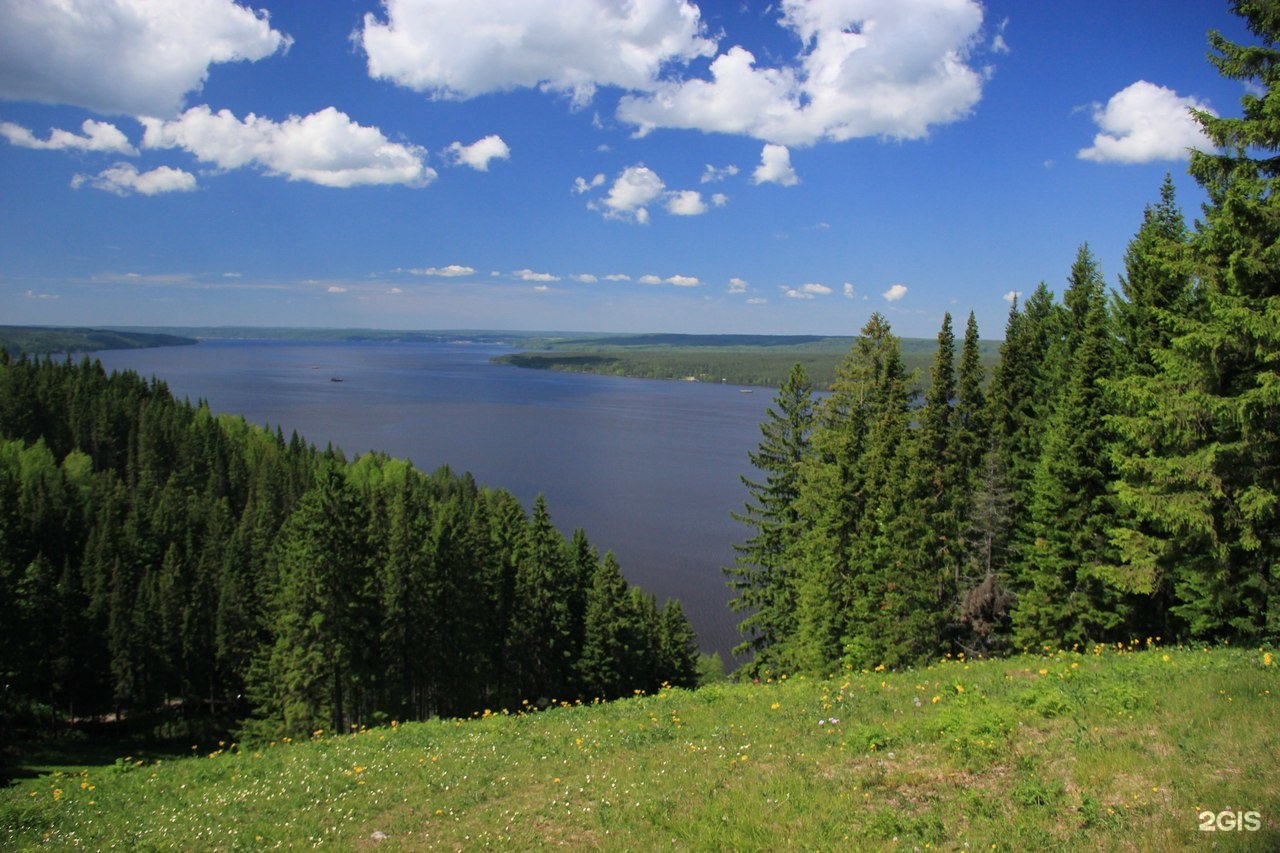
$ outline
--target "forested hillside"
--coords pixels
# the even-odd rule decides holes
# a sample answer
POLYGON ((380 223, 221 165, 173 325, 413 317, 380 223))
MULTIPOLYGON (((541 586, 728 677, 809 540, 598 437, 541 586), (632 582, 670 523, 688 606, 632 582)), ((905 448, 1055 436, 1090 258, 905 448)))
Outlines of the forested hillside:
MULTIPOLYGON (((493 361, 527 368, 657 379, 676 379, 780 388, 793 364, 802 364, 816 388, 826 391, 835 379, 837 367, 854 340, 850 337, 731 335, 652 335, 641 335, 545 339, 529 338, 522 345, 539 349, 494 357, 493 361)), ((918 368, 918 380, 927 381, 933 347, 929 339, 904 339, 900 342, 904 363, 910 368, 918 368)), ((980 341, 979 352, 984 364, 995 364, 998 342, 980 341)))
POLYGON ((812 671, 919 664, 953 650, 981 654, 1156 637, 1253 643, 1280 635, 1280 79, 1280 21, 1273 4, 1239 3, 1237 8, 1264 44, 1242 47, 1212 33, 1213 61, 1224 75, 1247 86, 1241 119, 1196 114, 1216 150, 1192 152, 1190 171, 1209 196, 1202 219, 1189 229, 1168 179, 1129 245, 1118 292, 1109 293, 1089 247, 1081 246, 1060 302, 1044 284, 1011 311, 990 385, 986 387, 971 314, 959 356, 949 315, 939 333, 931 379, 921 402, 885 317, 873 316, 839 369, 830 396, 818 402, 804 369, 794 370, 767 414, 743 520, 750 532, 730 573, 752 671, 812 671))
POLYGON ((196 339, 176 335, 100 329, 20 326, 0 326, 0 349, 14 355, 24 352, 41 354, 50 353, 87 352, 112 349, 126 349, 197 344, 196 339))
POLYGON ((568 541, 555 528, 541 498, 529 513, 506 491, 485 488, 445 467, 427 476, 402 461, 370 454, 348 463, 338 454, 172 398, 164 384, 129 373, 107 375, 99 365, 0 356, 0 613, 1 732, 10 725, 118 714, 129 720, 166 720, 164 732, 179 735, 195 719, 241 725, 247 737, 302 736, 394 719, 419 719, 555 699, 610 697, 694 680, 696 653, 692 631, 677 601, 661 606, 625 581, 611 553, 601 558, 580 530, 568 541))

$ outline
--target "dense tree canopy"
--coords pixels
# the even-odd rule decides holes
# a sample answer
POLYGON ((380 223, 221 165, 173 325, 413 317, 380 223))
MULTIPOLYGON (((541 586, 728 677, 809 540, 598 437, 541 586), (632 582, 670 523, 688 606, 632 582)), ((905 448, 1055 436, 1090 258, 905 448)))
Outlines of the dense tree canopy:
MULTIPOLYGON (((1044 283, 1011 312, 990 386, 985 389, 969 338, 977 335, 971 318, 958 372, 953 372, 951 317, 945 318, 924 404, 914 407, 887 322, 874 316, 848 355, 830 395, 819 402, 805 458, 787 465, 802 472, 795 498, 750 506, 744 518, 755 532, 742 552, 756 556, 764 519, 790 519, 788 547, 768 571, 750 573, 749 614, 743 624, 758 670, 911 665, 950 652, 1069 646, 1142 637, 1252 641, 1280 636, 1280 177, 1280 17, 1274 2, 1238 0, 1233 5, 1260 42, 1241 46, 1211 33, 1212 60, 1224 76, 1248 84, 1241 118, 1196 113, 1215 149, 1191 152, 1190 172, 1209 195, 1203 220, 1188 230, 1168 178, 1129 246, 1119 291, 1108 295, 1096 258, 1081 246, 1060 303, 1044 283)), ((766 441, 750 461, 774 476, 774 432, 766 423, 766 441)))
POLYGON ((580 531, 567 541, 553 526, 544 500, 529 515, 509 493, 485 488, 444 468, 426 476, 402 461, 371 453, 349 464, 339 454, 173 399, 164 385, 129 373, 107 374, 98 365, 0 356, 0 609, 0 671, 5 687, 0 723, 31 716, 89 717, 110 712, 141 720, 173 708, 242 727, 249 737, 297 736, 390 720, 462 714, 543 699, 607 698, 695 680, 696 654, 687 620, 676 603, 662 607, 628 587, 611 555, 601 560, 580 531))

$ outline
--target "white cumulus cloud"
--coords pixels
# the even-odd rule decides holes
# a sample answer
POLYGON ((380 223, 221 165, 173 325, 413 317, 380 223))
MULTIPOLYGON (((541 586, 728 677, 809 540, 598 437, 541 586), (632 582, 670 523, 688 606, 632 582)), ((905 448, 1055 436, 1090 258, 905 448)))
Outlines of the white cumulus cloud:
POLYGON ((1002 295, 1002 299, 1012 304, 1022 296, 1022 292, 1017 290, 1011 290, 1002 295))
POLYGON ((665 283, 680 287, 693 287, 698 286, 701 284, 699 277, 679 275, 674 275, 664 280, 665 283))
POLYGON ((894 284, 881 294, 885 301, 894 302, 899 300, 906 296, 908 289, 904 284, 894 284))
POLYGON ((79 106, 106 114, 171 116, 181 110, 186 94, 202 89, 212 64, 262 59, 288 47, 292 39, 271 27, 267 14, 228 0, 58 0, 51 2, 8 0, 0 4, 0 98, 79 106))
POLYGON ((369 75, 439 98, 465 98, 517 88, 537 87, 570 94, 577 106, 588 104, 598 86, 615 86, 629 90, 652 91, 665 65, 712 54, 715 44, 703 37, 698 7, 682 0, 635 0, 626 3, 601 0, 383 0, 384 20, 367 13, 361 30, 354 37, 367 56, 369 75))
POLYGON ((378 128, 361 126, 333 106, 303 117, 291 116, 281 123, 251 114, 241 121, 226 109, 214 113, 206 106, 196 106, 175 120, 142 119, 145 129, 143 145, 148 148, 180 148, 193 154, 197 159, 227 169, 258 166, 270 174, 331 187, 347 188, 360 185, 401 184, 413 187, 424 186, 436 178, 436 171, 425 165, 426 150, 417 146, 389 141, 378 128))
POLYGON ((577 274, 570 277, 575 281, 586 284, 596 283, 599 280, 597 276, 593 274, 577 274))
POLYGON ((965 118, 980 98, 985 74, 968 63, 981 32, 983 9, 978 0, 782 0, 780 25, 804 46, 796 62, 775 67, 758 66, 756 56, 739 44, 718 55, 710 64, 710 77, 669 78, 654 91, 625 95, 619 104, 618 116, 644 134, 656 128, 682 128, 744 135, 785 145, 866 137, 921 138, 934 126, 965 118))
POLYGON ((1104 163, 1145 163, 1154 161, 1187 159, 1189 148, 1210 149, 1212 144, 1191 114, 1192 109, 1210 111, 1206 104, 1192 97, 1180 96, 1173 90, 1141 80, 1113 95, 1106 105, 1094 105, 1093 118, 1100 131, 1095 137, 1093 145, 1078 152, 1078 158, 1104 163))
POLYGON ((738 277, 734 277, 729 280, 728 292, 732 294, 738 294, 746 292, 750 286, 747 281, 738 277))
POLYGON ((663 279, 659 276, 651 274, 642 275, 638 280, 640 284, 659 284, 663 283, 663 279))
POLYGON ((106 152, 132 156, 138 153, 137 149, 130 143, 124 133, 111 123, 89 119, 82 123, 82 136, 62 129, 51 129, 48 139, 39 139, 28 129, 11 122, 0 122, 0 135, 16 146, 40 150, 73 150, 93 152, 106 152))
POLYGON ((851 299, 855 297, 855 289, 853 284, 846 281, 843 285, 843 295, 847 298, 851 299))
POLYGON ((142 173, 130 163, 119 163, 93 176, 78 174, 72 179, 71 186, 77 188, 88 186, 123 196, 135 193, 149 196, 172 192, 192 191, 197 185, 195 176, 185 171, 164 166, 142 173))
POLYGON ((687 190, 669 193, 665 206, 670 214, 683 216, 696 216, 707 212, 709 208, 698 191, 687 190))
POLYGON ((510 148, 499 135, 494 134, 485 137, 469 145, 464 145, 460 142, 454 142, 446 149, 447 155, 452 162, 469 166, 480 171, 488 171, 490 161, 497 159, 506 160, 510 158, 510 148))
POLYGON ((775 144, 767 144, 762 148, 761 163, 753 172, 753 180, 754 184, 775 183, 785 186, 792 186, 800 182, 790 162, 790 153, 787 147, 775 144))
POLYGON ((603 202, 606 217, 613 218, 630 219, 643 224, 648 222, 647 205, 660 197, 665 189, 665 184, 655 172, 643 165, 635 165, 626 168, 615 180, 603 202))

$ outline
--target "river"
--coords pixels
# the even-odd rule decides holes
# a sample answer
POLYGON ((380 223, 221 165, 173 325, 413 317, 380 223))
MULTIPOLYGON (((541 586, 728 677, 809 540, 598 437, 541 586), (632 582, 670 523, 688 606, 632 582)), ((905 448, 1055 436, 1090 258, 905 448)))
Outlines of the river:
POLYGON ((748 530, 729 516, 747 500, 739 475, 751 473, 747 455, 760 442, 759 424, 773 393, 763 389, 750 394, 735 386, 561 373, 490 364, 491 356, 511 351, 497 346, 460 343, 207 340, 195 346, 94 353, 108 369, 130 369, 165 381, 175 396, 206 400, 214 411, 243 415, 250 422, 296 431, 313 445, 341 447, 350 459, 370 449, 409 459, 424 472, 446 464, 456 471, 470 471, 481 484, 508 489, 528 507, 539 493, 545 495, 554 522, 567 534, 580 526, 600 552, 614 551, 629 581, 663 599, 680 598, 705 652, 718 651, 731 669, 730 650, 739 640, 722 569, 733 562, 733 546, 748 530))

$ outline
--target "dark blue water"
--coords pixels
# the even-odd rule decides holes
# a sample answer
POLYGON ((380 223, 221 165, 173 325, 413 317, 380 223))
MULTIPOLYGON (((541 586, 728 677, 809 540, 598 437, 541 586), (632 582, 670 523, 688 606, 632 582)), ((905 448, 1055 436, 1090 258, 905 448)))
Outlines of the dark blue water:
POLYGON ((748 395, 735 386, 555 373, 490 364, 489 358, 506 350, 486 345, 409 343, 210 340, 190 347, 96 353, 107 369, 129 369, 164 380, 178 397, 207 400, 214 411, 240 414, 252 422, 296 431, 312 444, 340 446, 350 459, 372 449, 410 460, 424 472, 445 464, 457 471, 471 471, 481 484, 508 489, 528 507, 537 493, 545 494, 554 522, 567 533, 580 526, 600 551, 614 550, 629 580, 663 599, 680 598, 706 652, 718 651, 731 666, 730 648, 739 641, 721 567, 733 564, 733 546, 747 530, 729 517, 747 498, 739 476, 750 471, 746 453, 760 442, 759 424, 772 394, 763 390, 748 395))

